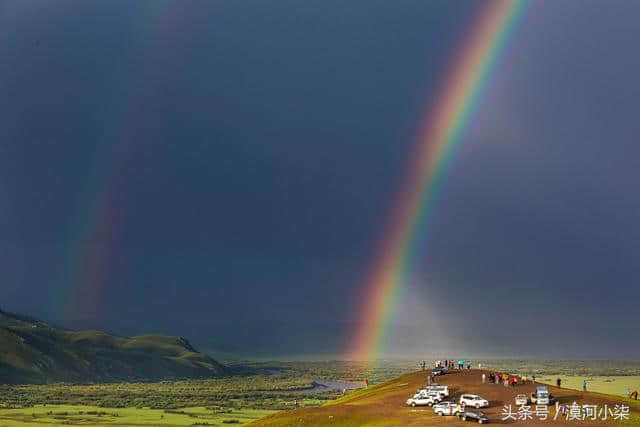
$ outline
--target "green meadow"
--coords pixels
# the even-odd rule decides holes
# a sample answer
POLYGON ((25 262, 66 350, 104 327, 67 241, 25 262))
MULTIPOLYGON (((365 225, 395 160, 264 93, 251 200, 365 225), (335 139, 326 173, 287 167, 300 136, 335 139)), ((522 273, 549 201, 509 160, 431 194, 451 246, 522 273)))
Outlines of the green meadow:
MULTIPOLYGON (((393 378, 392 385, 404 372, 416 371, 417 361, 382 361, 374 365, 351 362, 242 362, 228 363, 233 371, 246 373, 211 379, 145 382, 125 382, 88 384, 0 385, 0 427, 63 425, 98 426, 102 425, 131 426, 241 425, 280 411, 294 409, 296 400, 300 408, 338 405, 358 398, 366 404, 373 390, 383 391, 384 382, 393 378), (360 382, 365 378, 369 379, 371 387, 351 392, 344 397, 338 389, 314 393, 314 380, 338 380, 360 382)), ((627 388, 635 390, 640 388, 640 363, 559 361, 540 362, 536 361, 493 360, 481 362, 486 368, 529 375, 535 373, 539 382, 555 383, 555 378, 562 377, 563 387, 580 390, 583 378, 588 380, 588 391, 620 396, 625 396, 627 388)), ((640 401, 628 401, 635 407, 640 401)), ((640 422, 635 414, 632 422, 640 422)), ((386 395, 376 392, 376 398, 386 395)))
POLYGON ((555 376, 548 376, 540 377, 538 381, 555 385, 557 377, 561 379, 563 388, 582 390, 582 384, 583 380, 587 380, 587 391, 627 397, 627 390, 633 391, 637 389, 640 393, 640 376, 582 376, 559 375, 555 376))
POLYGON ((216 379, 128 383, 86 384, 65 384, 0 386, 0 408, 15 409, 34 407, 40 405, 60 405, 83 406, 103 408, 147 408, 165 410, 178 410, 189 407, 202 407, 217 411, 233 411, 250 409, 271 410, 286 409, 292 407, 294 399, 298 400, 299 406, 313 406, 338 396, 337 392, 314 393, 310 391, 313 387, 312 379, 305 378, 292 378, 288 376, 251 375, 216 379))
POLYGON ((202 407, 186 408, 179 410, 167 410, 144 408, 124 408, 110 409, 88 406, 62 405, 37 405, 29 408, 11 409, 0 409, 0 427, 33 427, 50 425, 115 426, 189 426, 202 425, 207 426, 242 425, 275 412, 275 411, 253 409, 231 410, 210 409, 202 407))
POLYGON ((268 375, 241 375, 217 379, 149 382, 93 384, 7 385, 0 386, 0 427, 62 425, 167 426, 208 425, 216 426, 242 425, 280 410, 295 408, 293 399, 297 399, 299 407, 317 406, 336 396, 336 392, 314 393, 309 391, 313 386, 313 381, 307 377, 284 373, 278 376, 268 375))
POLYGON ((582 390, 582 381, 587 379, 587 391, 626 397, 628 388, 631 392, 637 389, 640 393, 640 361, 622 361, 600 360, 583 361, 577 360, 549 360, 545 361, 517 360, 501 360, 497 359, 482 361, 483 367, 490 369, 502 370, 529 376, 535 375, 538 382, 555 385, 557 377, 562 380, 562 387, 577 390, 582 390))

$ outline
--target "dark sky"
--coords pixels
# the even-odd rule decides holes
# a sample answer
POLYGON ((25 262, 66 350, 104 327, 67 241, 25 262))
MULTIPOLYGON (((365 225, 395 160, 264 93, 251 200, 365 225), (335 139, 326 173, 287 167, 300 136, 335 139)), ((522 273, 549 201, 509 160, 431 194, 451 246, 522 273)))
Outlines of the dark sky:
MULTIPOLYGON (((353 336, 357 295, 403 178, 416 129, 481 1, 211 1, 169 2, 4 0, 0 6, 0 307, 74 328, 103 328, 122 334, 160 332, 186 336, 204 350, 244 356, 339 355, 353 336)), ((640 3, 627 1, 533 2, 497 69, 448 176, 433 221, 392 329, 387 355, 457 354, 535 357, 637 358, 640 342, 638 315, 640 264, 640 56, 638 52, 640 3)))

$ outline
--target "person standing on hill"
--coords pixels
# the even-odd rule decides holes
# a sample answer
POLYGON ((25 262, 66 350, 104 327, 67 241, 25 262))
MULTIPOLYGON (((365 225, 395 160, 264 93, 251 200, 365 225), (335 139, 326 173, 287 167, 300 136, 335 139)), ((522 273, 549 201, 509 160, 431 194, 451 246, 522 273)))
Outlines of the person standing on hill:
POLYGON ((536 376, 534 375, 532 375, 532 383, 535 384, 536 380, 536 376))
POLYGON ((559 378, 557 378, 556 383, 558 388, 561 388, 561 379, 559 378))
POLYGON ((585 380, 583 380, 582 385, 583 392, 586 392, 587 390, 587 381, 585 380))
POLYGON ((486 376, 485 373, 482 373, 482 384, 484 384, 486 380, 486 376))

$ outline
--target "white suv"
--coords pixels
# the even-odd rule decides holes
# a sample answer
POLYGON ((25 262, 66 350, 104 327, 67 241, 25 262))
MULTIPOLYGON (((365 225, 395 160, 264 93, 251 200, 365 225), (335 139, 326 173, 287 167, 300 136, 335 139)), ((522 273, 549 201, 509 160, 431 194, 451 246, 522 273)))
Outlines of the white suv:
POLYGON ((441 416, 446 415, 459 415, 462 411, 462 407, 454 402, 445 401, 447 402, 442 402, 437 404, 433 407, 436 414, 441 416))
POLYGON ((480 396, 471 394, 464 394, 460 396, 459 401, 460 405, 467 406, 471 406, 476 408, 487 407, 489 406, 489 402, 485 399, 481 398, 480 396))
POLYGON ((438 393, 443 397, 448 397, 449 395, 449 391, 448 386, 438 385, 430 385, 432 386, 427 386, 418 390, 417 392, 422 393, 438 393))
POLYGON ((435 402, 439 402, 443 400, 444 396, 439 392, 422 390, 422 391, 416 393, 422 397, 428 397, 432 398, 435 402))
POLYGON ((423 395, 419 393, 406 401, 406 404, 413 407, 418 406, 432 406, 440 400, 433 397, 435 396, 423 395))

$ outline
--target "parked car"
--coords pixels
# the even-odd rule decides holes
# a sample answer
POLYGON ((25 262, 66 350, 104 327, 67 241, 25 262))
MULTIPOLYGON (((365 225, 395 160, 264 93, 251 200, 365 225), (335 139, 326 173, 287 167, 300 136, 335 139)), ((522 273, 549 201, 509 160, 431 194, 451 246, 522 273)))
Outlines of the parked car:
POLYGON ((438 393, 442 396, 444 397, 448 397, 449 395, 449 391, 448 386, 441 385, 437 384, 433 384, 430 386, 424 387, 418 390, 417 392, 433 392, 438 393))
POLYGON ((440 416, 449 415, 457 415, 462 412, 461 406, 454 402, 447 401, 441 402, 433 406, 435 413, 440 416))
POLYGON ((442 393, 437 391, 432 391, 422 390, 417 393, 417 395, 424 397, 429 397, 433 398, 436 402, 441 402, 444 398, 444 397, 442 393))
POLYGON ((467 406, 471 406, 476 408, 487 407, 489 406, 489 402, 481 397, 477 395, 469 394, 464 394, 460 396, 459 401, 460 405, 467 406))
POLYGON ((528 404, 528 399, 527 395, 523 394, 518 394, 515 398, 515 404, 519 406, 526 405, 528 404))
POLYGON ((479 411, 463 411, 463 412, 459 414, 460 419, 464 421, 470 420, 472 421, 476 421, 480 424, 490 423, 489 422, 490 420, 488 416, 486 416, 483 412, 479 411))
POLYGON ((444 367, 437 367, 432 370, 432 375, 435 376, 443 375, 447 373, 448 373, 448 368, 444 367))
POLYGON ((440 399, 436 397, 427 395, 423 395, 418 393, 411 398, 406 401, 406 404, 413 407, 418 406, 432 406, 440 401, 440 399))
POLYGON ((538 386, 535 391, 531 393, 531 403, 539 405, 547 405, 551 403, 550 394, 546 386, 538 386))

